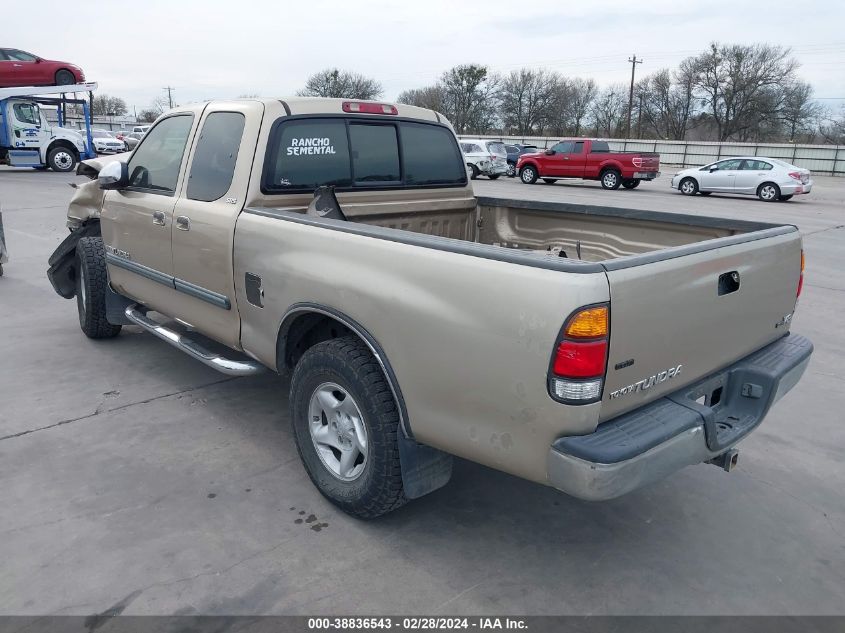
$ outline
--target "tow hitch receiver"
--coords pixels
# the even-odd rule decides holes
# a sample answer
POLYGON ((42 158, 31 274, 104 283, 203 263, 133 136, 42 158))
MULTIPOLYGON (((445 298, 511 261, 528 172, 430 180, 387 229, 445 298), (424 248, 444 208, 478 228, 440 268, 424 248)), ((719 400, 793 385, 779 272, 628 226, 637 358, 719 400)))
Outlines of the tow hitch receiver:
POLYGON ((729 449, 729 450, 717 456, 709 461, 708 463, 715 465, 723 469, 727 472, 731 472, 736 466, 738 462, 738 457, 739 453, 737 449, 729 449))

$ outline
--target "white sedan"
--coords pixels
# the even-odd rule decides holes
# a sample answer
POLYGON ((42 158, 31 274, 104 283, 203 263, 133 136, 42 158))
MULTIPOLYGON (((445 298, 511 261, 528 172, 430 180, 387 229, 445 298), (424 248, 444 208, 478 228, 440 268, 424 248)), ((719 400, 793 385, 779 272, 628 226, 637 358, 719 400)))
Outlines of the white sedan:
POLYGON ((755 195, 763 201, 787 201, 797 194, 809 194, 813 184, 809 170, 798 167, 777 159, 758 157, 736 157, 718 161, 702 167, 683 170, 676 173, 672 178, 671 186, 686 195, 709 195, 713 192, 755 195))
POLYGON ((121 153, 127 151, 127 144, 114 136, 109 132, 102 130, 90 130, 95 151, 99 154, 108 154, 121 153))

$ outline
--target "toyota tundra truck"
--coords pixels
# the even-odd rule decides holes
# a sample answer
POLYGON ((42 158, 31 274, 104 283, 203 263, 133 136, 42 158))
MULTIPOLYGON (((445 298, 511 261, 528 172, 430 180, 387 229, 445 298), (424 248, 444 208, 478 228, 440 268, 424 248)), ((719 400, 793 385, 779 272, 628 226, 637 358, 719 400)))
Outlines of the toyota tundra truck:
POLYGON ((59 296, 76 299, 80 329, 91 339, 113 338, 114 354, 121 354, 121 327, 133 337, 150 335, 226 375, 247 376, 266 371, 289 375, 289 414, 297 449, 315 488, 345 511, 360 517, 377 517, 446 484, 456 455, 591 501, 618 497, 692 464, 711 463, 730 471, 737 461, 736 447, 804 374, 813 348, 809 340, 789 331, 803 279, 802 242, 797 227, 740 220, 474 196, 453 129, 440 113, 407 105, 345 100, 296 99, 217 101, 175 108, 160 117, 131 154, 85 161, 79 170, 93 179, 79 186, 67 212, 71 233, 50 258, 48 275, 59 296))
POLYGON ((660 176, 659 154, 642 152, 611 152, 607 141, 587 139, 566 139, 541 152, 521 155, 516 166, 521 180, 524 184, 534 184, 539 178, 548 184, 553 184, 559 179, 568 179, 598 180, 604 189, 617 189, 621 186, 627 189, 635 189, 643 180, 650 181, 660 176))

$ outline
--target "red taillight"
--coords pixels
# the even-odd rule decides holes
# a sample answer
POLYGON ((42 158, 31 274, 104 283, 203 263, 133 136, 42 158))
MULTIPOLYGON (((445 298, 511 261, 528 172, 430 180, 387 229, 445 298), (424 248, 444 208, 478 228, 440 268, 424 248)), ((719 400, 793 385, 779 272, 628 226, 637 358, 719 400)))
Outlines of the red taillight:
POLYGON ((798 172, 789 172, 789 177, 798 181, 801 181, 801 174, 798 172))
POLYGON ((800 272, 797 290, 796 298, 799 297, 802 291, 804 278, 805 260, 804 253, 802 249, 801 253, 800 264, 800 272))
POLYGON ((604 374, 607 351, 607 339, 598 341, 588 342, 565 340, 560 343, 557 350, 553 367, 554 374, 561 377, 584 378, 596 377, 604 374))
POLYGON ((343 112, 352 113, 378 114, 391 115, 397 115, 398 111, 396 107, 390 104, 372 103, 349 101, 343 101, 342 106, 343 112))
POLYGON ((556 400, 572 404, 586 404, 600 399, 608 355, 609 318, 607 305, 599 305, 580 309, 570 315, 563 327, 561 336, 558 341, 551 364, 549 379, 549 392, 556 400))

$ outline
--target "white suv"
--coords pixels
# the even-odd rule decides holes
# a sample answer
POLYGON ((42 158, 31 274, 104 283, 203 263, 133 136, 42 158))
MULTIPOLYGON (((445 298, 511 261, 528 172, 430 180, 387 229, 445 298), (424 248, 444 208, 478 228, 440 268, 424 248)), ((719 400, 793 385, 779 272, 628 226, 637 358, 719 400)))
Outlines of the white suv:
POLYGON ((508 169, 506 147, 502 141, 478 139, 461 139, 460 144, 471 179, 475 179, 480 175, 484 175, 493 180, 506 173, 508 169))

